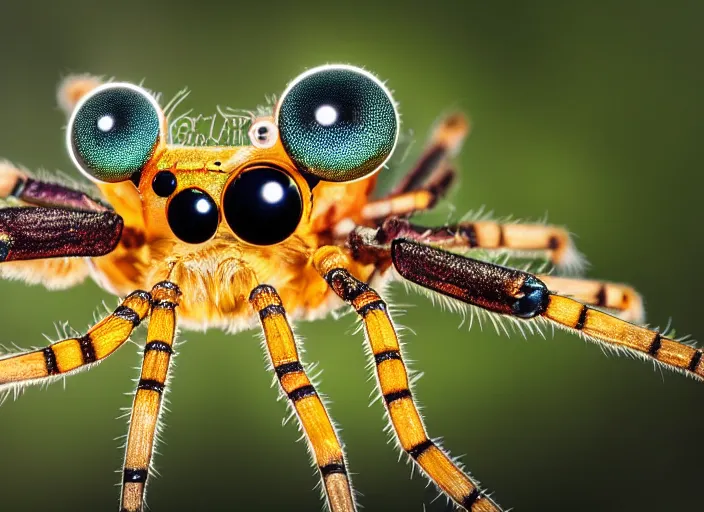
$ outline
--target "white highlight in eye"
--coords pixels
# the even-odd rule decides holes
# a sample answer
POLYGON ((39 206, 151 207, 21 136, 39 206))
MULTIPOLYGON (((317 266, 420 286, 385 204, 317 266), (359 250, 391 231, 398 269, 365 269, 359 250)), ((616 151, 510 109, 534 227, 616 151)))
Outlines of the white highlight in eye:
POLYGON ((324 126, 329 126, 335 123, 338 117, 338 113, 336 109, 330 105, 322 105, 316 110, 315 115, 316 121, 320 124, 324 126))
POLYGON ((211 208, 211 205, 207 199, 203 198, 201 198, 196 202, 195 207, 198 212, 204 214, 209 212, 211 208))
POLYGON ((109 115, 105 115, 100 118, 97 123, 98 128, 103 132, 108 132, 114 127, 115 121, 113 117, 109 115))
POLYGON ((281 184, 273 181, 264 184, 261 192, 261 196, 266 202, 270 204, 274 204, 278 203, 283 199, 284 195, 284 190, 281 184))

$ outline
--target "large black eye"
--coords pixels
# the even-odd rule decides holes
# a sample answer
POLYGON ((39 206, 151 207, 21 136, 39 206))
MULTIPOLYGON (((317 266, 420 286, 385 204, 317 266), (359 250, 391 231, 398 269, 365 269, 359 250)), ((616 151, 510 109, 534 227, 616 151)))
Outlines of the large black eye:
POLYGON ((90 177, 105 182, 119 182, 127 179, 142 168, 152 155, 159 137, 161 123, 157 103, 147 92, 133 85, 120 83, 101 86, 93 91, 78 105, 69 122, 67 133, 69 150, 77 166, 90 177))
POLYGON ((229 184, 225 192, 223 201, 224 215, 233 232, 244 241, 257 245, 270 245, 283 241, 293 233, 298 225, 302 216, 303 206, 300 192, 294 181, 283 171, 267 165, 252 168, 243 172, 229 184))
POLYGON ((219 222, 219 216, 216 203, 209 195, 202 191, 194 188, 188 188, 178 193, 168 204, 167 217, 169 225, 173 233, 180 239, 188 243, 195 244, 202 243, 210 239, 216 232, 219 222))
POLYGON ((316 68, 305 73, 293 81, 283 94, 278 107, 277 119, 281 141, 287 153, 298 166, 324 180, 341 182, 361 178, 379 169, 391 154, 396 142, 398 130, 398 118, 390 93, 378 79, 363 70, 349 66, 331 65, 316 68))

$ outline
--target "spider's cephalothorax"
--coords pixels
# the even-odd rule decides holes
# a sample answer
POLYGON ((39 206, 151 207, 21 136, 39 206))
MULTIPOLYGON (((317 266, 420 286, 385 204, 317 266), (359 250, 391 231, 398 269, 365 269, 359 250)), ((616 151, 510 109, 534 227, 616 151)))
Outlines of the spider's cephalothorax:
POLYGON ((143 319, 150 317, 142 369, 134 401, 124 464, 121 511, 142 511, 154 441, 177 325, 204 329, 213 326, 237 331, 261 322, 272 367, 300 422, 319 470, 329 508, 335 512, 357 510, 342 447, 318 393, 299 358, 289 319, 315 319, 348 302, 363 322, 385 408, 399 444, 436 486, 461 509, 477 512, 494 512, 502 510, 427 434, 413 397, 403 356, 386 304, 373 287, 391 278, 402 279, 457 304, 516 322, 519 328, 551 323, 608 346, 624 349, 700 379, 704 377, 703 351, 636 324, 644 321, 640 296, 625 285, 541 274, 534 275, 485 260, 493 253, 526 259, 547 258, 557 271, 578 269, 580 258, 565 230, 552 226, 479 220, 434 228, 415 225, 407 219, 412 212, 431 208, 453 182, 452 159, 468 130, 468 122, 459 114, 440 121, 419 161, 386 196, 372 200, 377 173, 388 161, 398 140, 399 118, 389 90, 370 73, 351 66, 327 65, 307 71, 288 85, 270 115, 253 116, 246 146, 188 146, 175 144, 170 137, 165 113, 150 92, 128 83, 105 83, 87 76, 69 78, 59 91, 59 102, 70 115, 67 131, 68 150, 77 167, 100 187, 100 198, 63 185, 39 180, 7 163, 0 166, 0 274, 56 288, 72 285, 89 275, 100 285, 124 299, 117 309, 82 336, 59 341, 41 349, 0 357, 0 391, 43 382, 89 367, 123 345, 143 319))

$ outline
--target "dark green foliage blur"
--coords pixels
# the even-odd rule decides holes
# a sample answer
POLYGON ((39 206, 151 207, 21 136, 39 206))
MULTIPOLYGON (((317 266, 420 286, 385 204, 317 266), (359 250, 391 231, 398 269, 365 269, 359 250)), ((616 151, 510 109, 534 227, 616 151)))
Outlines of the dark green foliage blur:
MULTIPOLYGON (((388 83, 401 107, 403 131, 413 130, 417 139, 409 158, 417 155, 428 130, 439 114, 460 108, 471 115, 475 129, 460 157, 461 183, 449 201, 457 217, 484 204, 498 216, 537 219, 549 212, 549 221, 568 226, 591 263, 590 275, 633 284, 645 295, 650 322, 704 339, 701 298, 704 281, 701 216, 704 67, 701 2, 607 1, 579 2, 406 2, 398 4, 323 2, 96 1, 37 2, 5 0, 0 4, 0 155, 31 169, 61 170, 77 178, 64 149, 64 119, 54 100, 55 84, 66 73, 87 72, 145 84, 170 96, 186 85, 193 90, 189 105, 208 114, 219 104, 252 109, 306 68, 329 62, 353 63, 372 70, 388 83)), ((503 505, 516 511, 667 511, 701 509, 701 441, 704 430, 704 384, 627 358, 603 355, 599 347, 563 333, 527 339, 499 337, 489 326, 469 332, 457 316, 434 309, 424 297, 407 296, 396 286, 392 297, 408 311, 396 320, 414 331, 405 334, 407 353, 425 375, 416 388, 432 436, 444 436, 444 443, 503 505)), ((263 353, 253 332, 230 334, 182 332, 163 438, 155 464, 162 476, 151 481, 148 498, 152 511, 321 510, 316 478, 293 422, 281 427, 286 411, 264 368, 263 353)), ((136 346, 128 345, 95 369, 44 390, 30 387, 18 401, 8 400, 0 409, 0 511, 116 511, 122 454, 115 439, 128 431, 119 409, 128 406, 139 359, 136 346)), ((306 359, 325 369, 320 389, 331 398, 331 413, 341 427, 360 500, 368 511, 449 511, 419 476, 412 478, 383 433, 382 405, 368 407, 370 390, 361 334, 353 336, 353 317, 298 326, 306 342, 306 359)), ((103 299, 113 308, 115 300, 89 282, 68 291, 52 292, 15 282, 0 282, 0 342, 27 347, 45 344, 42 332, 55 338, 53 322, 66 320, 83 330, 103 299)), ((451 211, 447 203, 423 221, 443 223, 451 211)))

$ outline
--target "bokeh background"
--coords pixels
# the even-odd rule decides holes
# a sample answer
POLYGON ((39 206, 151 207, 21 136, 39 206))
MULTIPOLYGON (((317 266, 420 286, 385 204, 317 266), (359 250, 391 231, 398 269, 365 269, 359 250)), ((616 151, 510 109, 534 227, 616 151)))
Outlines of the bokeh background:
MULTIPOLYGON (((55 106, 54 88, 62 75, 85 71, 139 82, 170 95, 186 85, 192 88, 191 106, 210 114, 217 103, 251 109, 306 68, 327 62, 347 62, 367 67, 387 80, 401 106, 404 127, 417 135, 413 156, 439 113, 460 107, 471 115, 475 129, 459 160, 463 179, 451 202, 458 214, 485 204, 498 214, 537 219, 549 211, 551 222, 569 226, 591 263, 590 275, 631 283, 645 294, 650 322, 663 326, 671 317, 678 333, 704 337, 701 319, 702 274, 701 212, 704 67, 701 2, 597 1, 346 3, 319 2, 97 1, 0 2, 0 155, 32 169, 60 169, 76 175, 63 148, 63 115, 55 106)), ((701 507, 701 439, 704 432, 704 385, 633 359, 605 356, 599 348, 560 332, 546 340, 498 337, 491 329, 467 331, 456 316, 433 309, 426 298, 405 296, 398 286, 392 297, 410 307, 401 322, 417 332, 406 336, 407 353, 426 374, 417 387, 431 435, 440 436, 503 505, 518 511, 643 511, 697 509, 701 507)), ((286 410, 264 369, 262 353, 252 331, 230 336, 216 331, 186 334, 176 365, 164 440, 155 464, 163 477, 151 480, 148 501, 153 511, 320 510, 316 478, 294 424, 280 426, 286 410)), ((0 509, 18 511, 60 510, 116 510, 122 453, 115 438, 126 433, 126 421, 115 417, 129 403, 139 356, 130 344, 94 370, 44 390, 33 388, 0 408, 0 509)), ((370 511, 442 511, 450 508, 397 458, 384 433, 381 405, 368 406, 370 390, 361 335, 353 336, 350 316, 298 326, 306 340, 307 362, 319 361, 324 371, 321 390, 332 398, 331 412, 341 426, 361 503, 370 511)), ((27 347, 42 344, 54 321, 66 320, 82 330, 102 300, 116 301, 89 282, 64 293, 0 281, 0 339, 27 347)), ((449 210, 447 204, 423 221, 444 222, 449 210)))

